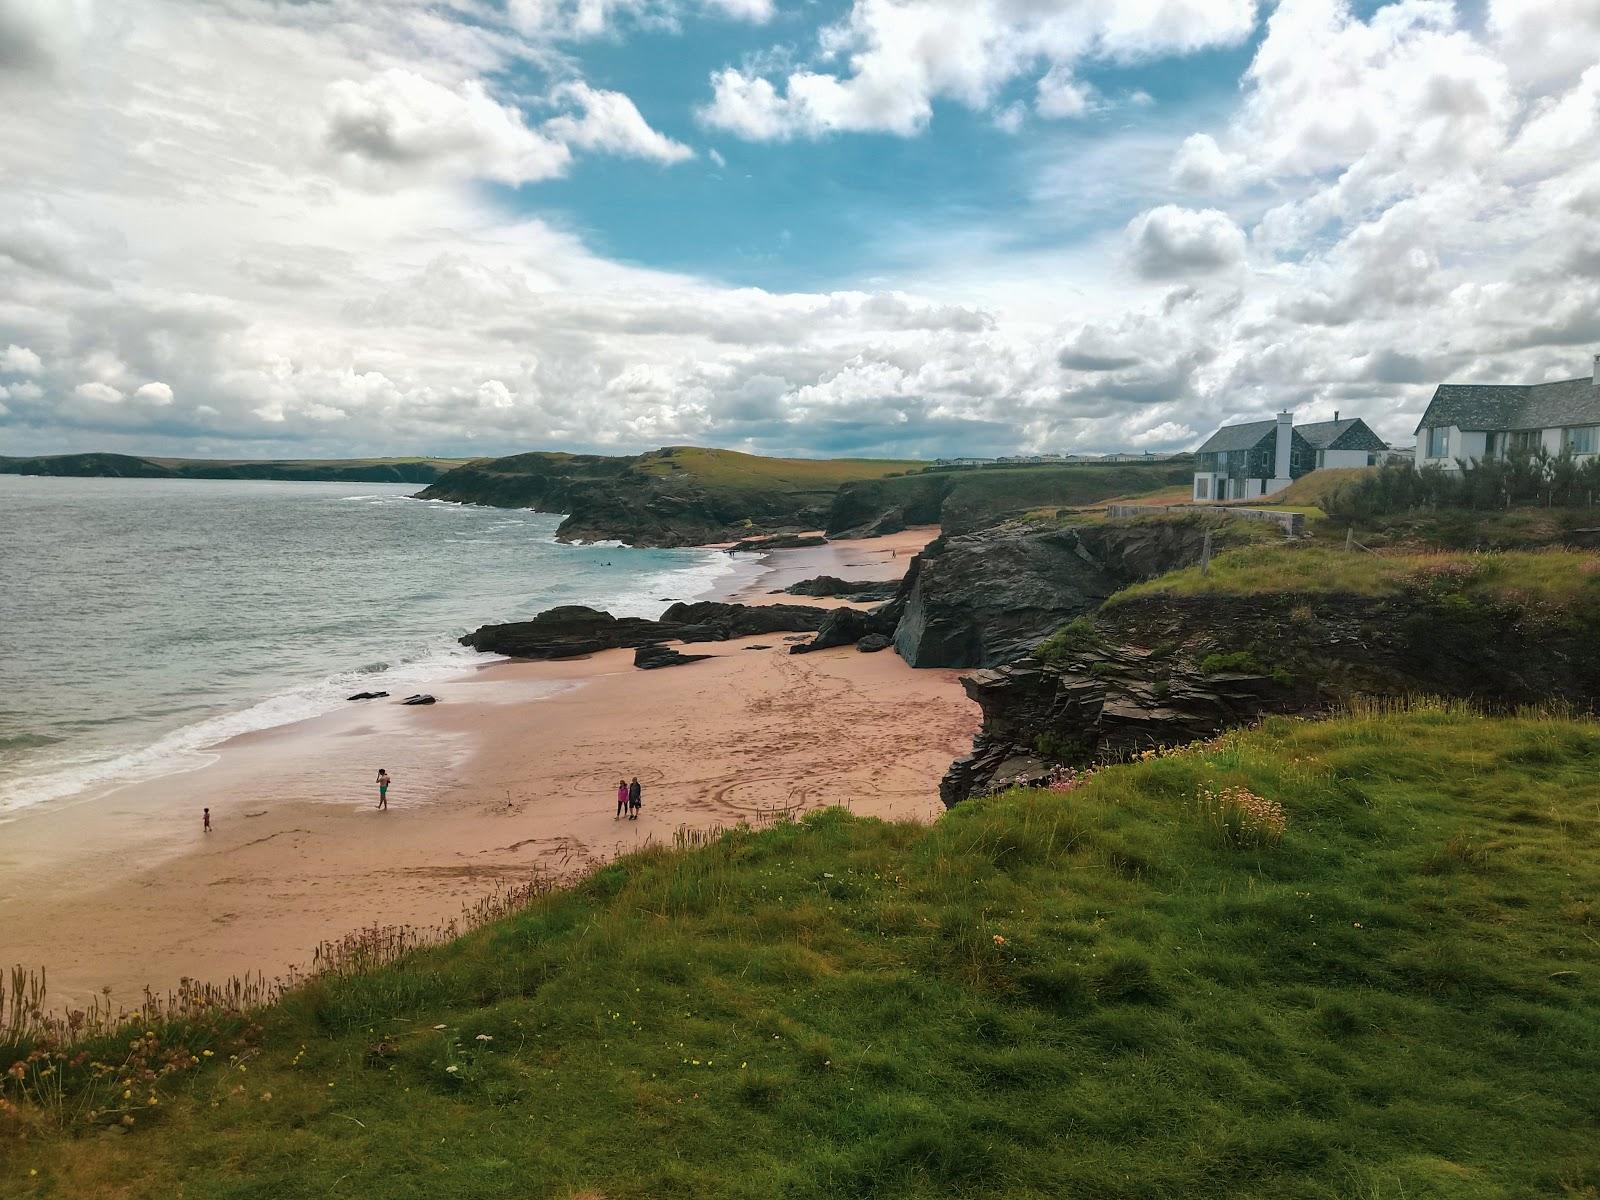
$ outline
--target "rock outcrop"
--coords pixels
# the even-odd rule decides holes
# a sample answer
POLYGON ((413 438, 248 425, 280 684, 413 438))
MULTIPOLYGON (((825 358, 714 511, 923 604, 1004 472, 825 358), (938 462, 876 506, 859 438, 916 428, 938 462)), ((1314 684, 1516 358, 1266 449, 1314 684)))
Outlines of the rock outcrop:
POLYGON ((901 585, 901 580, 866 581, 858 580, 848 580, 828 575, 820 575, 791 585, 781 591, 788 594, 815 597, 839 598, 854 601, 885 601, 894 597, 901 585))
POLYGON ((707 659, 715 656, 703 654, 686 654, 668 646, 657 644, 638 647, 635 651, 633 665, 637 668, 647 670, 686 664, 707 659))
POLYGON ((616 616, 585 606, 563 606, 548 610, 527 621, 483 626, 460 639, 462 644, 481 651, 518 658, 542 660, 574 657, 614 648, 635 648, 669 641, 709 642, 769 633, 818 630, 831 611, 811 605, 768 605, 750 606, 718 602, 675 603, 657 620, 616 616))
POLYGON ((1588 709, 1600 699, 1600 649, 1591 632, 1549 621, 1516 605, 1463 604, 1420 593, 1400 598, 1328 595, 1141 597, 1104 609, 1071 638, 1052 640, 1047 658, 1035 653, 1012 665, 977 672, 962 681, 984 715, 973 753, 952 765, 940 788, 947 806, 984 791, 1041 778, 1051 767, 1113 761, 1144 750, 1193 742, 1270 715, 1318 713, 1352 697, 1433 695, 1462 698, 1501 709, 1559 699, 1588 709))
POLYGON ((810 548, 827 544, 828 539, 823 535, 799 532, 781 532, 742 540, 727 548, 729 553, 748 552, 766 552, 780 550, 810 548))
POLYGON ((1217 548, 1242 535, 1224 524, 1196 520, 1074 526, 1044 530, 1008 525, 958 537, 940 537, 920 557, 918 576, 906 593, 903 613, 893 631, 896 650, 915 667, 987 667, 1014 661, 1072 618, 1092 611, 1122 587, 1198 562, 1206 531, 1211 528, 1217 548))

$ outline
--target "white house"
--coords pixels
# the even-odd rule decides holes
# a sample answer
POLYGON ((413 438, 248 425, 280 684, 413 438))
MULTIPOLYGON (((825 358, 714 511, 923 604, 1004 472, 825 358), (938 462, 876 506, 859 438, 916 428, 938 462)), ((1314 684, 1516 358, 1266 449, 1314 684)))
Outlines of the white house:
POLYGON ((1237 500, 1271 495, 1288 487, 1292 481, 1318 468, 1372 465, 1388 447, 1360 418, 1341 420, 1337 411, 1331 421, 1294 426, 1292 413, 1282 411, 1275 420, 1220 427, 1197 451, 1192 497, 1196 500, 1237 500))
POLYGON ((1496 385, 1440 384, 1418 426, 1417 465, 1457 470, 1461 461, 1503 457, 1509 453, 1542 449, 1555 456, 1567 451, 1578 457, 1600 453, 1600 355, 1596 355, 1591 377, 1534 385, 1496 385))

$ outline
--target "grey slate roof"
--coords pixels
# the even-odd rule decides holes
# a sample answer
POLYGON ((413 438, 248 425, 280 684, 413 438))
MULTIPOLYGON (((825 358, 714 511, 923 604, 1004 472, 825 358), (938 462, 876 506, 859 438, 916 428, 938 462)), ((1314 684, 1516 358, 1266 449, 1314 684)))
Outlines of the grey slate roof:
POLYGON ((1452 426, 1471 431, 1530 430, 1573 425, 1600 424, 1600 389, 1591 376, 1577 379, 1536 385, 1494 385, 1440 384, 1416 429, 1452 426))
POLYGON ((1321 450, 1335 449, 1372 450, 1387 448, 1385 444, 1360 418, 1347 419, 1296 425, 1296 429, 1314 449, 1321 450))
POLYGON ((1199 447, 1196 453, 1206 453, 1254 449, 1268 434, 1275 435, 1277 425, 1276 421, 1270 420, 1221 427, 1203 444, 1199 447))

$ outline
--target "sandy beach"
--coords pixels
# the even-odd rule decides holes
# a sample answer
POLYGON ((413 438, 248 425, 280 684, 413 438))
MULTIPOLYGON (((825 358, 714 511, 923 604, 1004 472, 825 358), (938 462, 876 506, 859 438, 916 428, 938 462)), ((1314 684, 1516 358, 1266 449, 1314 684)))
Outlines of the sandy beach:
MULTIPOLYGON (((846 647, 795 657, 779 635, 695 647, 715 659, 661 671, 636 671, 626 650, 551 663, 497 661, 434 687, 438 705, 358 704, 327 716, 231 740, 202 768, 42 808, 6 825, 0 864, 0 961, 47 968, 52 1000, 75 1004, 108 986, 117 1002, 136 1004, 146 985, 163 992, 185 977, 216 981, 258 970, 271 978, 308 961, 317 943, 370 923, 433 925, 500 883, 524 881, 536 871, 574 872, 687 827, 726 825, 781 810, 843 804, 864 815, 928 820, 940 811, 936 783, 952 759, 967 751, 979 717, 951 671, 912 670, 891 652, 866 655, 846 647), (644 812, 637 822, 614 820, 616 782, 635 774, 644 786, 644 812), (376 811, 372 776, 381 764, 395 777, 388 812, 376 811), (214 831, 201 832, 202 808, 212 810, 214 831)), ((898 578, 935 529, 773 554, 740 575, 734 598, 761 603, 776 588, 821 573, 864 579, 898 578)))

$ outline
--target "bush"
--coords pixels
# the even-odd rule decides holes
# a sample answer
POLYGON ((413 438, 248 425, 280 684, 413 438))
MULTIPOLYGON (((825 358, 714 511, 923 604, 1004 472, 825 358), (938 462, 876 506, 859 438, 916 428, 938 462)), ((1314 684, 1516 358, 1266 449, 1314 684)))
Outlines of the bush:
POLYGON ((1499 510, 1521 505, 1588 507, 1600 500, 1600 455, 1580 462, 1567 452, 1554 456, 1541 448, 1535 451, 1513 453, 1502 459, 1458 460, 1459 470, 1451 473, 1433 465, 1418 469, 1395 463, 1343 484, 1328 495, 1322 507, 1332 517, 1349 521, 1369 519, 1422 508, 1455 508, 1471 510, 1499 510))
POLYGON ((1100 643, 1100 637, 1091 618, 1082 615, 1058 630, 1038 645, 1035 651, 1036 656, 1046 662, 1054 663, 1062 661, 1076 651, 1092 648, 1100 643))

